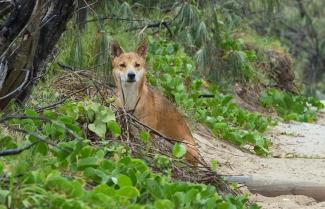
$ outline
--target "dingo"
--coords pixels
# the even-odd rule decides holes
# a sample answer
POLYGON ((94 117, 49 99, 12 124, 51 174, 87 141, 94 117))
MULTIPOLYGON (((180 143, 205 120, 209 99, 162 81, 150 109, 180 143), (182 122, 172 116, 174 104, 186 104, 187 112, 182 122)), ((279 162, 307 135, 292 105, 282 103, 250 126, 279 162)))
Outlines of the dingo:
POLYGON ((120 105, 129 111, 133 111, 134 116, 140 121, 146 125, 154 129, 164 136, 175 139, 175 140, 186 143, 187 151, 185 158, 187 161, 196 166, 199 158, 199 154, 192 136, 186 123, 182 116, 176 109, 172 103, 170 102, 163 96, 149 87, 146 82, 146 66, 145 59, 147 48, 147 43, 145 40, 138 48, 136 52, 132 52, 124 53, 123 51, 117 43, 113 43, 112 48, 112 53, 113 59, 112 63, 114 79, 118 89, 118 94, 120 105))

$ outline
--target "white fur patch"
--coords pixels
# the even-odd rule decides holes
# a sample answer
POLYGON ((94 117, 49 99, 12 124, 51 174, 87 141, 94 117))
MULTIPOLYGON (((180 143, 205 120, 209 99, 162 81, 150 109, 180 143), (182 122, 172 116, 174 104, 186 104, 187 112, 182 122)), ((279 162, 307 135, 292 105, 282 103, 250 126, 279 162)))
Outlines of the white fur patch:
POLYGON ((128 110, 133 110, 135 107, 137 102, 138 102, 140 91, 139 93, 141 82, 144 75, 145 77, 144 69, 140 69, 142 70, 129 70, 125 72, 123 72, 119 71, 115 73, 118 77, 120 80, 121 84, 120 95, 120 99, 124 105, 127 111, 128 110), (131 72, 135 73, 135 82, 127 82, 128 78, 127 73, 131 72))

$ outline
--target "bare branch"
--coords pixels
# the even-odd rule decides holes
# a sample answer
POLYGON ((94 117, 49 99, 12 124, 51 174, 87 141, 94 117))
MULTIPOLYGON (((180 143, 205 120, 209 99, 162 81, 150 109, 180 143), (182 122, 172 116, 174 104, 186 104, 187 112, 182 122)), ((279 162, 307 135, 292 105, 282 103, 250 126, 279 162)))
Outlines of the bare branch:
POLYGON ((29 149, 41 141, 36 141, 32 143, 21 148, 11 149, 6 150, 2 151, 0 151, 0 157, 12 155, 16 155, 19 154, 24 151, 29 149))

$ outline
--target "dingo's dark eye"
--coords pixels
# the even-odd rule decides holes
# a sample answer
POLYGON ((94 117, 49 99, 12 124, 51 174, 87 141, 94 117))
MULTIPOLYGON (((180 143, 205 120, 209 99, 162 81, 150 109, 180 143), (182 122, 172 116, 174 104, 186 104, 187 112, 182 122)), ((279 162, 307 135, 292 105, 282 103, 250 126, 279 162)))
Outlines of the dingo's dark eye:
POLYGON ((139 63, 135 63, 135 67, 140 67, 140 64, 139 63))
POLYGON ((123 63, 119 65, 120 67, 125 68, 127 66, 125 65, 127 64, 123 63))

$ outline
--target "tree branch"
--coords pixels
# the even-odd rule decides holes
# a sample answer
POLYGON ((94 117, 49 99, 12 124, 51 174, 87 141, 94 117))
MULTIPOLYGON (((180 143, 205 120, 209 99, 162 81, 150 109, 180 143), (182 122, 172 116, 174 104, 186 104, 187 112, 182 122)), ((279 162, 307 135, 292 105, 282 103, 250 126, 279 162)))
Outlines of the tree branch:
POLYGON ((11 149, 6 150, 2 151, 0 151, 0 157, 11 155, 15 155, 19 154, 24 151, 29 149, 41 141, 36 141, 32 143, 21 148, 11 149))

